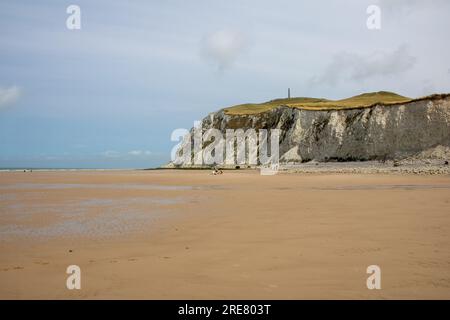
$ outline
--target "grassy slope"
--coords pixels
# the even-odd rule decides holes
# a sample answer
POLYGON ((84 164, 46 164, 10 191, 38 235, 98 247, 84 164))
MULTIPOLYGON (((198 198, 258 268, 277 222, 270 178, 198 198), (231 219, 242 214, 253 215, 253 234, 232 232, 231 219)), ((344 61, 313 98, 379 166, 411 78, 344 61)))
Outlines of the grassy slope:
POLYGON ((349 98, 338 100, 333 100, 313 98, 305 98, 305 97, 285 99, 278 99, 258 104, 242 104, 223 109, 226 114, 240 115, 241 114, 255 114, 267 111, 278 106, 285 106, 308 110, 333 110, 342 109, 365 108, 379 103, 385 105, 401 103, 412 101, 412 99, 391 92, 381 91, 380 92, 366 93, 349 98))

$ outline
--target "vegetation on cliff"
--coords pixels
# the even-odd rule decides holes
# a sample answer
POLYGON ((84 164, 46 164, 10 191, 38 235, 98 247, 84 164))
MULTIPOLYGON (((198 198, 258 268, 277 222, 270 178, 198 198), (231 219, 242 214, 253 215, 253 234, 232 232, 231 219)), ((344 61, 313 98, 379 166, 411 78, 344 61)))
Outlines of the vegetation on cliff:
POLYGON ((396 94, 396 93, 384 91, 365 93, 348 98, 339 100, 332 100, 321 98, 298 97, 282 99, 277 99, 262 103, 252 104, 242 104, 230 107, 224 109, 225 114, 236 115, 255 114, 267 111, 279 106, 286 106, 306 110, 336 110, 347 109, 364 108, 379 104, 388 105, 409 102, 415 100, 410 98, 396 94))

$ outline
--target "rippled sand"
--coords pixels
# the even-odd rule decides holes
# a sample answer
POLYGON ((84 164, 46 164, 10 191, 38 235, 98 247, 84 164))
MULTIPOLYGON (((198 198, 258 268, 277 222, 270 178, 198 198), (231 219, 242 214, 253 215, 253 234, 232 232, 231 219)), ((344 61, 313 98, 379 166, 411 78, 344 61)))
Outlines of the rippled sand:
POLYGON ((255 171, 225 171, 223 175, 213 176, 207 171, 159 171, 0 172, 0 298, 220 298, 276 299, 325 298, 359 299, 364 298, 429 298, 450 299, 450 176, 330 174, 281 174, 273 176, 261 176, 255 171), (66 290, 66 267, 73 264, 79 265, 82 271, 82 290, 66 290), (366 286, 366 267, 373 264, 380 265, 382 272, 382 290, 368 290, 366 286))

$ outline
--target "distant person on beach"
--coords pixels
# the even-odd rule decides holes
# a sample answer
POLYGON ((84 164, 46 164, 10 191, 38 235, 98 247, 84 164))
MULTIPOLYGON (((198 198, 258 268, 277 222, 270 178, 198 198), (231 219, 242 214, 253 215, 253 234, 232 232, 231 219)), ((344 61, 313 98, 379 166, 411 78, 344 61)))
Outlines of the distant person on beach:
POLYGON ((218 169, 216 165, 215 167, 214 165, 212 174, 214 175, 223 174, 222 170, 218 169))

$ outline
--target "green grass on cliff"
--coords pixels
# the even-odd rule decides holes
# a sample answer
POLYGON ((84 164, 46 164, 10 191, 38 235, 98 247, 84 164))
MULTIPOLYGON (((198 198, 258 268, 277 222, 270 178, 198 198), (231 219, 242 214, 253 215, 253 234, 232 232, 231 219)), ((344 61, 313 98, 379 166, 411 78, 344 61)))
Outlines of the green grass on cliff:
POLYGON ((277 99, 262 103, 256 104, 243 104, 230 107, 224 109, 225 113, 233 115, 255 114, 267 111, 278 106, 284 106, 307 110, 332 110, 349 109, 369 107, 376 104, 383 104, 385 105, 401 103, 412 101, 412 98, 405 97, 392 92, 382 91, 377 92, 366 93, 340 100, 331 100, 319 98, 312 98, 302 97, 281 99, 277 99))

